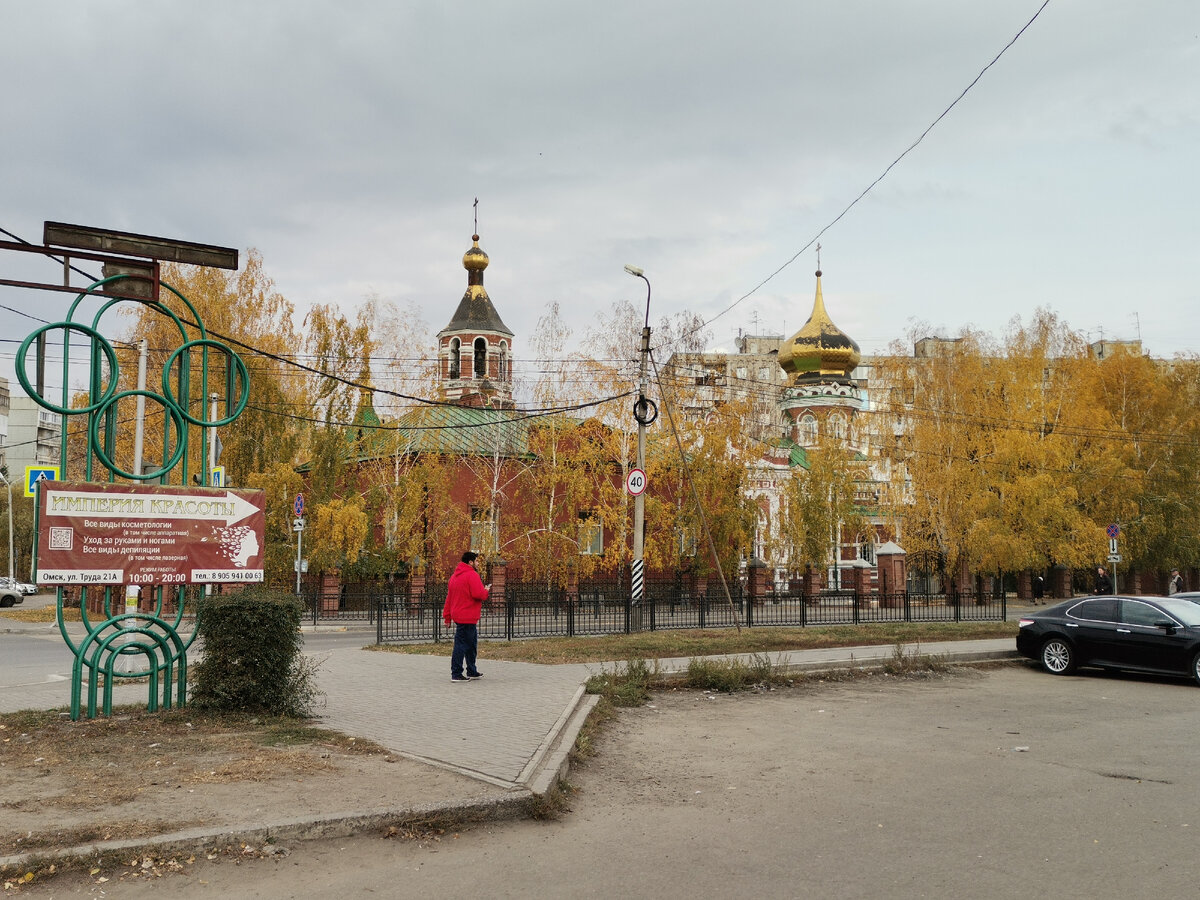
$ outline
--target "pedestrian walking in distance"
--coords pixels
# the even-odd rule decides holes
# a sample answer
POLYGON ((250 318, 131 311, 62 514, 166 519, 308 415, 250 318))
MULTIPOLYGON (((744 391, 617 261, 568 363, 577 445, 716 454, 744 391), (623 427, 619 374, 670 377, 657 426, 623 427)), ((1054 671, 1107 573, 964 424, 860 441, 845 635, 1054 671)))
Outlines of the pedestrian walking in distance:
POLYGON ((1173 569, 1168 582, 1168 592, 1170 596, 1183 591, 1183 581, 1178 569, 1173 569))
POLYGON ((483 602, 489 597, 490 585, 485 586, 477 570, 477 553, 466 551, 450 577, 447 596, 443 611, 443 617, 446 627, 455 626, 454 644, 451 660, 451 682, 460 683, 483 677, 477 667, 478 626, 483 602))
POLYGON ((1105 595, 1113 593, 1113 584, 1104 567, 1097 567, 1095 587, 1094 593, 1098 595, 1105 595))

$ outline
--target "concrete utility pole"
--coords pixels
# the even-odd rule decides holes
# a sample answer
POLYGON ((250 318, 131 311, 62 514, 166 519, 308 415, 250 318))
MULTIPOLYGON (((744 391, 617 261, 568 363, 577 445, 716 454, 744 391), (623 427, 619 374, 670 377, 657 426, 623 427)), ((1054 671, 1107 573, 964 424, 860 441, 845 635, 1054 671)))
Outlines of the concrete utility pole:
POLYGON ((12 485, 5 473, 0 470, 0 479, 2 479, 7 487, 8 493, 8 527, 9 549, 9 557, 8 576, 11 581, 15 580, 14 573, 14 547, 13 514, 12 506, 13 502, 12 485))
MULTIPOLYGON (((648 362, 651 330, 649 326, 650 284, 642 269, 627 264, 624 269, 628 273, 645 281, 647 288, 646 317, 641 337, 639 372, 639 395, 634 410, 634 417, 638 424, 637 458, 636 468, 645 472, 645 427, 656 418, 657 410, 651 415, 652 402, 647 400, 648 380, 648 362)), ((632 605, 639 608, 636 614, 636 629, 641 630, 641 613, 640 608, 644 595, 644 516, 645 502, 644 489, 635 494, 634 513, 633 558, 631 568, 631 597, 632 605)))

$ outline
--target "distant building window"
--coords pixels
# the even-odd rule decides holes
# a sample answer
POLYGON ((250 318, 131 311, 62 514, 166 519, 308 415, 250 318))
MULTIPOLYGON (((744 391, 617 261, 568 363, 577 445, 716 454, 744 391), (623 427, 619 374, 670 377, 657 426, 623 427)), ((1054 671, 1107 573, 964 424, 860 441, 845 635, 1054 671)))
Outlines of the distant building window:
POLYGON ((800 441, 802 445, 809 446, 816 442, 818 433, 818 424, 816 418, 811 414, 806 414, 801 418, 800 425, 800 441))
POLYGON ((682 529, 678 531, 679 546, 681 557, 694 557, 697 555, 698 543, 696 533, 690 529, 682 529))
POLYGON ((578 514, 580 519, 579 532, 579 554, 601 556, 603 552, 603 528, 602 521, 598 518, 594 517, 590 511, 583 511, 578 514))
POLYGON ((511 380, 510 361, 508 355, 507 342, 501 341, 500 346, 498 372, 497 376, 500 381, 506 381, 511 380))
POLYGON ((487 377, 487 341, 483 338, 479 337, 474 342, 473 377, 478 379, 487 377))
POLYGON ((484 507, 471 507, 471 517, 470 550, 480 555, 487 556, 495 553, 498 546, 498 540, 497 523, 493 520, 490 508, 484 507))
POLYGON ((765 382, 771 381, 771 370, 767 367, 761 367, 759 370, 759 380, 765 382))
POLYGON ((828 417, 828 430, 832 437, 839 440, 845 439, 847 435, 846 422, 845 418, 839 414, 833 414, 828 417))
POLYGON ((457 379, 460 377, 461 365, 461 357, 460 342, 458 338, 453 338, 450 343, 450 354, 449 379, 457 379))

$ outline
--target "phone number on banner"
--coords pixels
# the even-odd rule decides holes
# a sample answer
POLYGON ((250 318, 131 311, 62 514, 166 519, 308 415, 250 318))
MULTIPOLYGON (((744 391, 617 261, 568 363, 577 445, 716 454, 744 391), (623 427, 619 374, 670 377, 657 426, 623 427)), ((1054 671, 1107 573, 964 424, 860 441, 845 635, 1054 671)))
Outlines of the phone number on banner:
POLYGON ((192 570, 192 582, 197 583, 205 583, 264 582, 263 570, 232 569, 234 570, 192 570))

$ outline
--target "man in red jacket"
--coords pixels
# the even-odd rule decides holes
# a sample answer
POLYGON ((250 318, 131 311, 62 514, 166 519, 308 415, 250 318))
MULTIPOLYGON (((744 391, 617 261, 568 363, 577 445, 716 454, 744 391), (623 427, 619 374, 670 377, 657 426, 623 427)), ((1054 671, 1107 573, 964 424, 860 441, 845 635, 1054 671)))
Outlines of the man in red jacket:
POLYGON ((445 627, 455 624, 455 635, 451 663, 451 681, 457 684, 483 677, 476 667, 479 620, 483 601, 489 597, 490 587, 483 584, 477 570, 477 554, 468 550, 461 556, 462 560, 450 577, 447 596, 443 611, 445 627), (464 675, 464 661, 467 670, 464 675))

